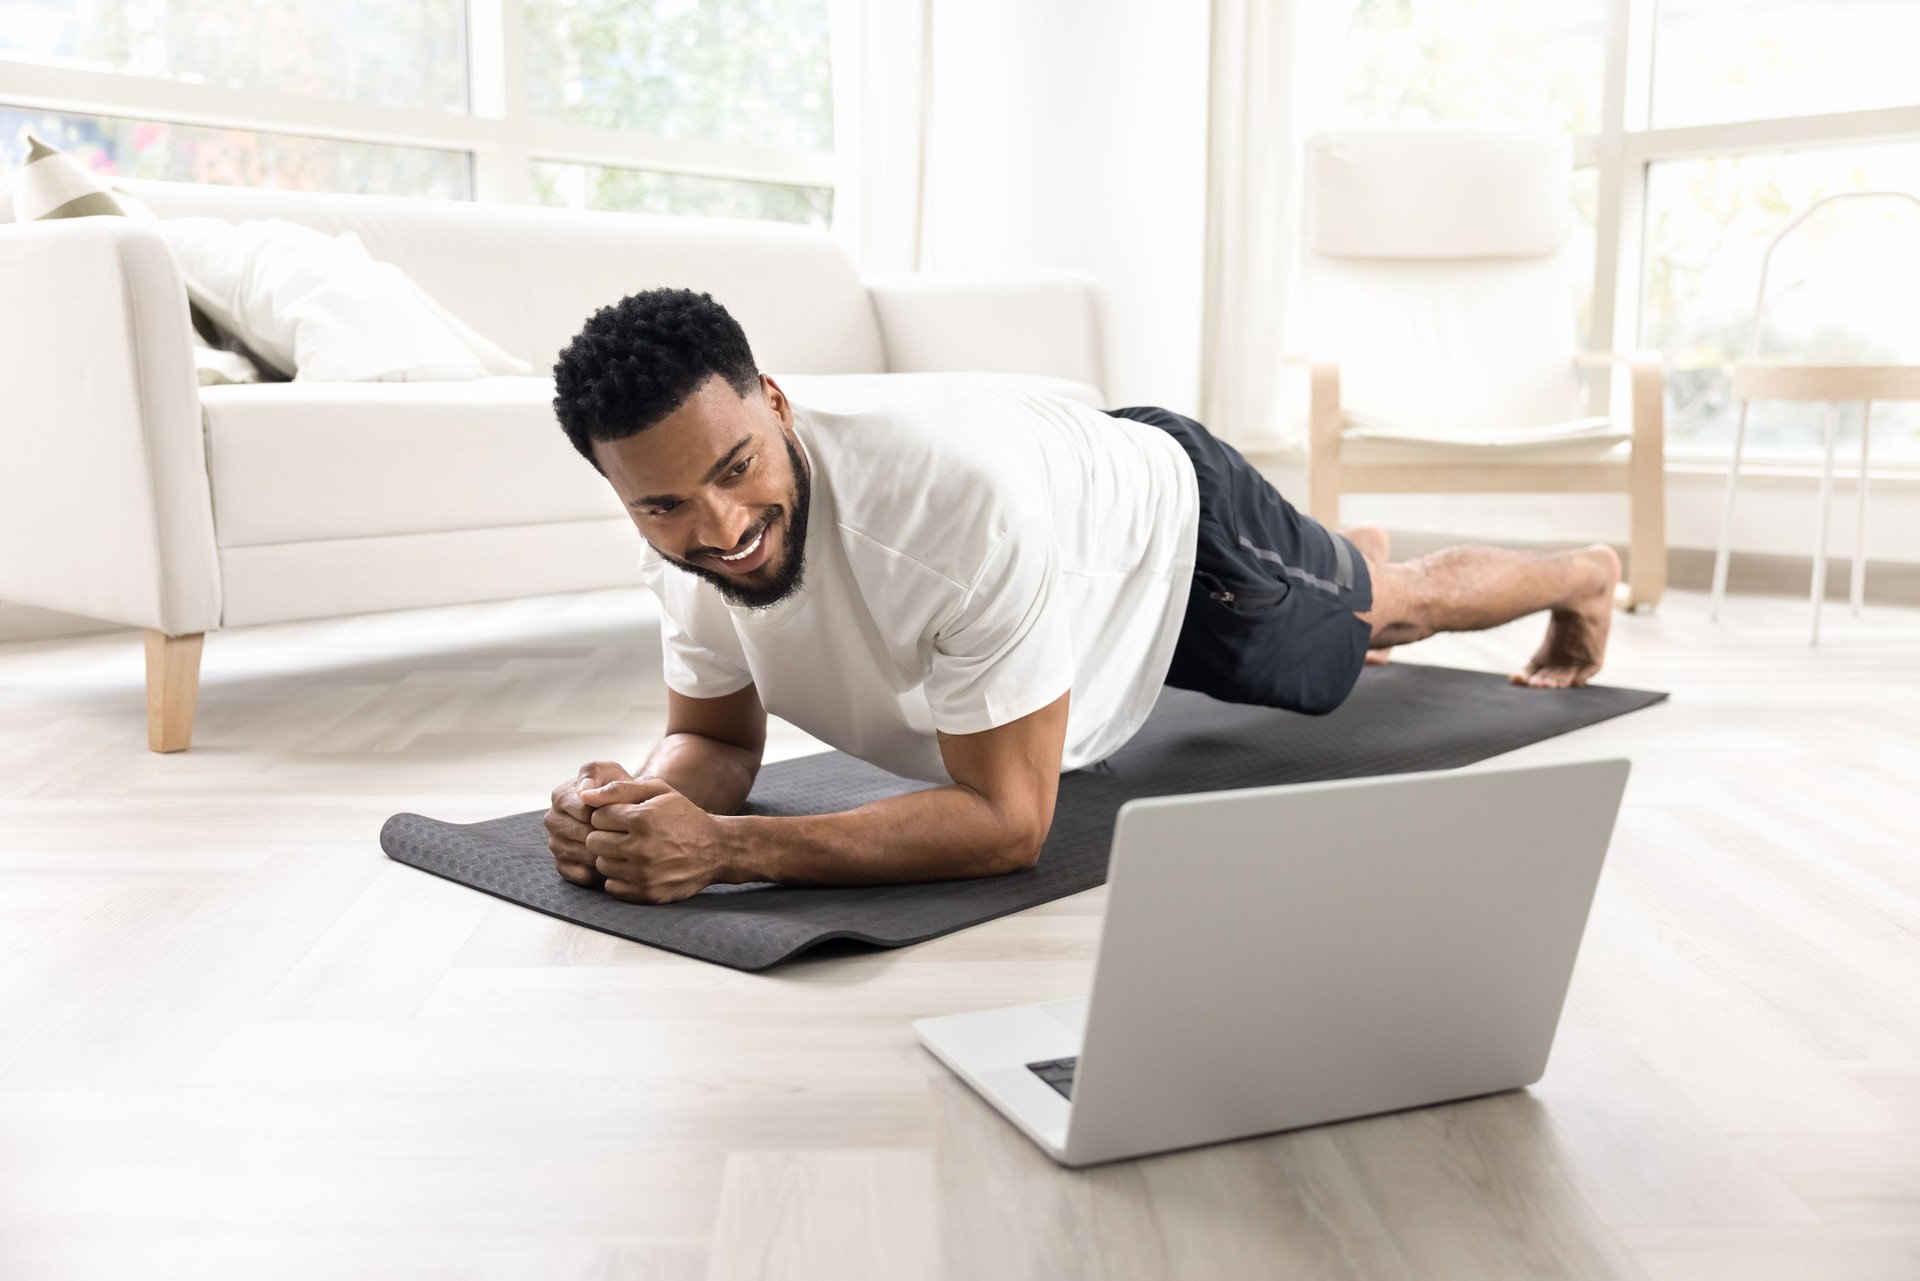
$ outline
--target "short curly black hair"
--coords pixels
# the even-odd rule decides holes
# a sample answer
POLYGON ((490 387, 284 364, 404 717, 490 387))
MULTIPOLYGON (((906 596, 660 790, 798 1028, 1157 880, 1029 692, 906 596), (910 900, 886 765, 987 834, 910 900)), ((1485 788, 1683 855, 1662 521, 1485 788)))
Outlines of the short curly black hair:
POLYGON ((575 448, 598 469, 591 442, 626 439, 666 418, 713 375, 718 373, 743 398, 759 386, 759 372, 742 327, 710 294, 662 287, 634 294, 595 312, 559 356, 554 368, 556 416, 575 448))

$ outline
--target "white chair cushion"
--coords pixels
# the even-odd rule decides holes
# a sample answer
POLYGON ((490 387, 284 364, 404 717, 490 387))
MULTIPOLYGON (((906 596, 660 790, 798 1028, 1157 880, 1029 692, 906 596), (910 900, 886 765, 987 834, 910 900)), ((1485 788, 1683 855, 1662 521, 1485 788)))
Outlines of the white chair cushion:
POLYGON ((1523 125, 1354 126, 1313 136, 1306 144, 1306 234, 1310 251, 1336 257, 1428 259, 1541 256, 1555 254, 1567 232, 1570 206, 1571 139, 1562 131, 1523 125))
POLYGON ((1386 428, 1356 423, 1349 417, 1341 439, 1342 464, 1456 464, 1489 465, 1607 461, 1625 461, 1630 447, 1631 429, 1608 418, 1588 418, 1531 430, 1481 433, 1476 437, 1449 438, 1398 433, 1386 428))
POLYGON ((1574 353, 1572 301, 1562 267, 1555 258, 1416 262, 1314 258, 1306 268, 1314 350, 1340 362, 1342 405, 1357 417, 1419 435, 1472 437, 1488 430, 1522 429, 1574 420, 1582 411, 1574 353))
MULTIPOLYGON (((547 377, 500 377, 449 383, 294 383, 208 387, 201 390, 218 546, 226 548, 612 518, 626 515, 610 487, 570 446, 552 413, 553 385, 547 377)), ((1033 375, 929 373, 838 376, 774 375, 795 402, 830 401, 840 387, 854 387, 869 377, 910 378, 936 382, 982 381, 1069 396, 1098 406, 1098 391, 1084 384, 1033 375)))

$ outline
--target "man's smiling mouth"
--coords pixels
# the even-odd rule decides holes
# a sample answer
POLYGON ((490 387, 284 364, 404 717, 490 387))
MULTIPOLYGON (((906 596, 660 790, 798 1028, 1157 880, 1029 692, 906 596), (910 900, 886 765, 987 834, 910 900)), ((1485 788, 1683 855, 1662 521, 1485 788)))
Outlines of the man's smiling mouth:
POLYGON ((756 534, 752 542, 740 551, 733 554, 715 554, 716 558, 725 562, 736 562, 744 559, 754 553, 759 547, 765 536, 766 527, 763 523, 761 528, 756 534))

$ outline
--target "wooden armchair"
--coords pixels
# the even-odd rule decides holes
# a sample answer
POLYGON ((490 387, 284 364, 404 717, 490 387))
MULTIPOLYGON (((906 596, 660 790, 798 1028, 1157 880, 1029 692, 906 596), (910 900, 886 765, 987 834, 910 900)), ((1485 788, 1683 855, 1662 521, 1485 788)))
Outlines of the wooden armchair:
POLYGON ((1322 523, 1337 523, 1341 494, 1359 492, 1619 492, 1630 496, 1632 529, 1621 605, 1652 608, 1665 590, 1663 369, 1652 354, 1578 353, 1573 338, 1573 312, 1560 256, 1569 212, 1570 141, 1564 133, 1521 126, 1394 126, 1337 130, 1308 140, 1305 269, 1307 329, 1315 355, 1289 359, 1309 371, 1308 508, 1322 523), (1583 414, 1579 370, 1587 366, 1610 378, 1616 365, 1627 370, 1629 414, 1583 414))

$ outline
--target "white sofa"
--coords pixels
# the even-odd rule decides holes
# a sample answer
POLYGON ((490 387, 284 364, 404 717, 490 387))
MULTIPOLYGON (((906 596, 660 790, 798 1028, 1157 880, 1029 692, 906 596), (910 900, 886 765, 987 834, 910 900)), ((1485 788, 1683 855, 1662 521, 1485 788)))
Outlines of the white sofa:
MULTIPOLYGON (((0 599, 148 629, 149 746, 178 751, 190 742, 202 634, 226 626, 631 584, 637 580, 637 535, 606 484, 573 452, 552 417, 550 377, 490 378, 473 382, 196 385, 185 294, 172 257, 152 225, 101 216, 0 227, 0 599)), ((283 218, 333 233, 356 230, 374 257, 397 263, 452 312, 543 374, 591 311, 636 290, 669 284, 709 291, 743 323, 759 362, 803 403, 816 375, 995 375, 1104 403, 1101 295, 1091 279, 1070 272, 966 279, 911 275, 861 278, 849 256, 825 234, 789 226, 152 183, 125 184, 161 217, 283 218)))

